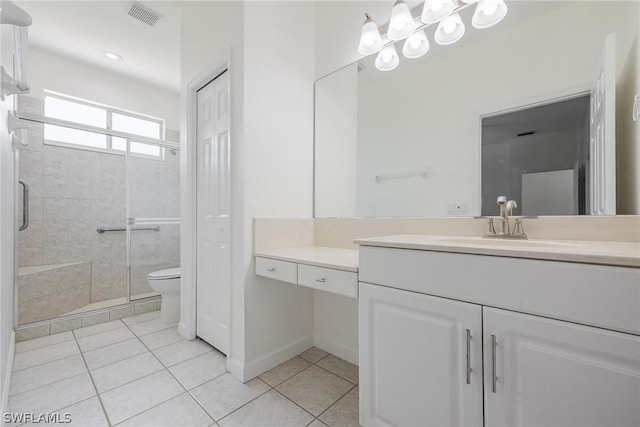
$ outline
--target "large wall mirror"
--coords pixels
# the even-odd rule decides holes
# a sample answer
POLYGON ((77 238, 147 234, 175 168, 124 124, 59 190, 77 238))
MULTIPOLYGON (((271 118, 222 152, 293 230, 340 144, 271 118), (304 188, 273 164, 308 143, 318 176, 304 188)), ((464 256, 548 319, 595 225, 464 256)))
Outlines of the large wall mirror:
MULTIPOLYGON (((495 195, 504 195, 519 202, 518 214, 638 214, 640 186, 639 144, 640 123, 632 120, 634 95, 640 91, 640 52, 639 39, 640 5, 638 1, 569 2, 509 1, 509 14, 499 25, 482 31, 468 26, 464 39, 451 46, 440 46, 433 42, 433 27, 426 29, 432 48, 423 58, 409 60, 401 56, 401 65, 390 73, 375 69, 373 54, 318 80, 315 89, 315 217, 403 217, 496 214, 495 195)), ((462 11, 463 22, 471 22, 472 7, 462 11)))

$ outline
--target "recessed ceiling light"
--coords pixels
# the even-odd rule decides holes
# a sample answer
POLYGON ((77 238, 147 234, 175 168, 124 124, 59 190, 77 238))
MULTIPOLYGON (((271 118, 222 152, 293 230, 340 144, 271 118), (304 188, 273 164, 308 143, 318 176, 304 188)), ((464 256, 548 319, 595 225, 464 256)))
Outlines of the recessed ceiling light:
POLYGON ((113 52, 109 51, 104 51, 104 55, 108 58, 115 61, 121 61, 123 58, 119 55, 113 52))

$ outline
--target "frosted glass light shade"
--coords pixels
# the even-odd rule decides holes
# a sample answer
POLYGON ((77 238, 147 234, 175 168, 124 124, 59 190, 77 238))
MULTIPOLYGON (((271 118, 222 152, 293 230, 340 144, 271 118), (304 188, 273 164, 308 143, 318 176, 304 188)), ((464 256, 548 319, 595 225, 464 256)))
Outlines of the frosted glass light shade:
POLYGON ((358 50, 359 53, 366 56, 380 51, 383 45, 382 39, 377 26, 373 20, 366 14, 366 19, 363 25, 358 50))
POLYGON ((455 6, 453 0, 426 0, 424 6, 421 16, 421 20, 426 24, 429 24, 437 22, 449 15, 453 10, 455 6))
POLYGON ((394 5, 392 10, 387 37, 394 41, 403 39, 412 34, 415 30, 415 24, 413 18, 407 5, 403 0, 397 0, 394 5))
POLYGON ((395 48, 394 44, 390 44, 382 49, 378 54, 375 61, 375 65, 378 70, 383 71, 390 71, 396 68, 399 64, 399 58, 395 48))
POLYGON ((472 20, 473 27, 480 29, 488 28, 498 23, 506 16, 507 10, 507 6, 503 0, 481 0, 477 5, 472 20))
POLYGON ((434 38, 437 43, 441 45, 449 45, 454 43, 461 39, 465 32, 465 27, 458 13, 456 13, 439 22, 434 38))
POLYGON ((423 29, 413 34, 407 38, 404 44, 403 49, 403 55, 408 58, 411 59, 419 58, 428 52, 430 45, 425 33, 423 29))

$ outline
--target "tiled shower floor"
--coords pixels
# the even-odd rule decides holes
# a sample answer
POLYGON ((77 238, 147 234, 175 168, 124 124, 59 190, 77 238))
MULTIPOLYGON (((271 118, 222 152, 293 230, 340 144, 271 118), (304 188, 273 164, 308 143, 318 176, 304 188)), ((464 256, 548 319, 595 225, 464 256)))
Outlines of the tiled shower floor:
POLYGON ((64 425, 88 427, 99 426, 279 426, 346 427, 358 425, 358 371, 356 366, 316 348, 312 348, 245 384, 226 373, 226 358, 202 340, 188 341, 179 336, 176 327, 168 327, 159 320, 159 311, 22 342, 17 344, 8 410, 13 413, 69 413, 73 422, 64 425))

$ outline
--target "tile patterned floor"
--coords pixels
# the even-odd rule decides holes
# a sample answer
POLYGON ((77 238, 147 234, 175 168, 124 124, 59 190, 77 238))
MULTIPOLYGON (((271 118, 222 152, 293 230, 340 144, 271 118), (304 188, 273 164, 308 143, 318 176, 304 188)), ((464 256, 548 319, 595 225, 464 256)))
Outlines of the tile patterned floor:
MULTIPOLYGON (((226 372, 226 358, 202 340, 186 341, 177 332, 177 328, 161 323, 158 311, 18 343, 8 405, 11 413, 71 413, 72 423, 63 425, 87 427, 116 426, 138 427, 213 426, 278 426, 347 427, 358 426, 358 370, 356 366, 314 347, 244 384, 226 372)), ((14 423, 9 425, 39 425, 14 423)))

